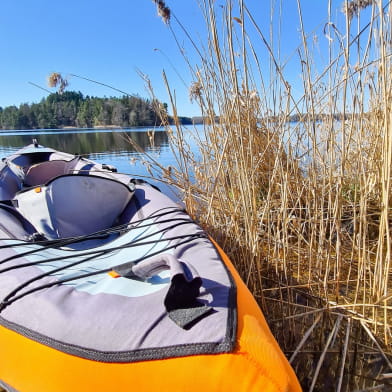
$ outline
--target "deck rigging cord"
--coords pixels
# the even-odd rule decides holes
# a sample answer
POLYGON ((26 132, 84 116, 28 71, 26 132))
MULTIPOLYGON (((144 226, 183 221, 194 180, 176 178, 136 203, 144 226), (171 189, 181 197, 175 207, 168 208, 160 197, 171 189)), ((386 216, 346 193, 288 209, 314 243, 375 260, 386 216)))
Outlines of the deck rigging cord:
MULTIPOLYGON (((63 279, 59 279, 58 281, 45 284, 33 288, 22 293, 17 296, 15 294, 34 281, 38 280, 50 275, 54 272, 58 272, 58 270, 67 268, 68 266, 59 268, 50 272, 42 274, 27 281, 17 287, 5 297, 0 304, 0 313, 5 308, 16 301, 32 293, 64 283, 100 274, 107 273, 125 264, 131 263, 128 261, 119 265, 108 268, 102 269, 71 277, 63 279)), ((160 250, 131 261, 136 264, 146 259, 161 253, 192 241, 197 238, 202 238, 207 235, 200 233, 198 234, 192 234, 188 236, 189 238, 160 250)), ((81 261, 84 262, 94 258, 95 255, 81 261)), ((185 236, 177 236, 171 239, 175 239, 185 238, 185 236)), ((162 240, 163 241, 167 241, 171 238, 162 240)))
MULTIPOLYGON (((87 251, 83 253, 74 254, 70 254, 66 256, 60 256, 37 261, 19 264, 7 267, 0 270, 0 273, 4 273, 15 269, 47 263, 51 263, 55 261, 60 261, 70 259, 77 257, 90 256, 96 256, 103 252, 103 254, 107 254, 119 250, 129 248, 137 246, 150 245, 154 244, 157 242, 168 241, 182 238, 192 236, 190 235, 182 235, 173 237, 163 238, 158 240, 154 240, 143 242, 137 242, 148 238, 165 232, 184 224, 193 223, 190 221, 186 222, 182 222, 149 234, 134 241, 126 244, 106 249, 87 251)), ((70 267, 72 265, 66 265, 64 268, 70 267)), ((20 255, 15 255, 17 256, 13 258, 19 258, 20 255)))
MULTIPOLYGON (((4 259, 0 261, 0 265, 19 257, 35 253, 52 248, 59 248, 79 242, 99 238, 103 236, 117 233, 126 232, 135 228, 149 227, 152 223, 143 226, 138 224, 148 220, 158 218, 176 211, 180 212, 184 212, 184 210, 170 207, 162 208, 163 209, 172 208, 171 210, 157 215, 152 214, 142 219, 140 219, 131 223, 127 223, 102 230, 86 235, 50 240, 37 241, 33 242, 26 240, 17 239, 18 243, 13 243, 4 245, 0 245, 0 249, 12 248, 16 247, 32 245, 42 245, 42 247, 36 247, 32 250, 17 254, 4 259)), ((0 238, 0 241, 8 241, 13 239, 7 238, 0 238)), ((172 218, 173 222, 181 218, 172 218)), ((165 223, 165 221, 159 221, 159 223, 165 223)))
MULTIPOLYGON (((101 235, 114 232, 118 232, 127 228, 126 232, 133 229, 149 227, 156 223, 165 223, 176 222, 174 224, 135 239, 123 245, 115 247, 104 249, 91 250, 84 252, 62 256, 15 265, 1 269, 0 273, 4 273, 11 270, 56 261, 63 261, 67 259, 78 257, 77 261, 56 268, 38 275, 22 283, 4 297, 0 305, 0 312, 6 307, 19 299, 37 291, 57 285, 95 275, 106 273, 119 266, 114 266, 74 276, 38 286, 17 295, 22 290, 30 284, 46 277, 84 263, 93 259, 98 258, 118 250, 145 245, 153 245, 159 242, 168 242, 182 240, 157 251, 145 255, 137 259, 120 264, 120 266, 131 262, 136 264, 143 260, 192 241, 197 238, 201 238, 206 236, 203 232, 199 233, 181 235, 147 241, 145 240, 159 234, 163 234, 175 228, 185 224, 196 223, 190 218, 184 218, 180 217, 155 221, 151 222, 151 219, 159 218, 176 211, 183 212, 183 210, 176 207, 166 207, 157 211, 168 209, 169 211, 151 214, 144 218, 125 225, 121 225, 84 236, 72 237, 64 240, 42 241, 45 245, 29 251, 6 258, 0 262, 1 265, 6 262, 22 256, 53 248, 58 248, 65 245, 90 239, 94 236, 101 235), (143 224, 146 220, 150 220, 149 223, 143 224)), ((12 247, 11 243, 2 247, 12 247)), ((22 244, 29 245, 30 243, 23 242, 22 244)))

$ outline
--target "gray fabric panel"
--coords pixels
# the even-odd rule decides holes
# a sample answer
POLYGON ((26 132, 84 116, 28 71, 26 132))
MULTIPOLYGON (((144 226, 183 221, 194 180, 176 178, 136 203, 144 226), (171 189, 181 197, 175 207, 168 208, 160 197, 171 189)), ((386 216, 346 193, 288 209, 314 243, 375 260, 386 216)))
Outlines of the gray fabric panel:
POLYGON ((49 239, 54 239, 58 237, 56 229, 54 228, 50 213, 46 200, 45 193, 41 188, 41 192, 36 192, 34 188, 28 191, 18 193, 15 198, 18 204, 17 210, 29 221, 35 226, 38 231, 43 234, 49 239))
MULTIPOLYGON (((1 312, 1 316, 17 324, 38 332, 44 336, 50 337, 64 343, 99 351, 118 352, 196 343, 221 343, 225 341, 226 334, 227 300, 224 288, 217 282, 207 281, 200 300, 212 306, 217 311, 196 324, 190 331, 184 330, 176 325, 169 317, 163 303, 166 289, 143 297, 131 298, 106 294, 92 295, 75 290, 69 286, 54 287, 25 297, 6 308, 1 312)), ((10 290, 8 285, 3 285, 0 291, 3 298, 10 290)), ((54 278, 46 278, 43 283, 53 281, 54 278)))
POLYGON ((53 152, 50 156, 49 159, 52 160, 61 160, 70 161, 74 159, 75 159, 75 155, 74 155, 67 153, 53 150, 53 152))
POLYGON ((7 166, 3 165, 2 169, 0 172, 0 200, 11 200, 15 195, 21 188, 21 181, 19 177, 15 175, 11 169, 7 166))
MULTIPOLYGON (((178 246, 172 253, 174 257, 194 267, 202 278, 201 294, 197 300, 215 310, 187 330, 182 329, 170 319, 163 302, 167 291, 167 285, 155 292, 139 297, 132 297, 102 293, 93 294, 75 289, 74 286, 64 284, 36 292, 17 301, 4 309, 0 314, 4 319, 68 346, 75 347, 76 352, 85 349, 102 353, 97 359, 105 361, 127 361, 131 358, 153 358, 160 349, 171 351, 173 356, 214 351, 210 347, 219 346, 221 351, 226 350, 233 344, 235 337, 235 314, 231 308, 230 299, 232 295, 230 278, 214 247, 208 239, 201 238, 184 245, 178 246), (183 347, 179 351, 175 347, 183 347), (197 348, 192 350, 192 345, 197 348)), ((132 202, 123 214, 122 219, 135 220, 161 210, 166 207, 176 207, 175 203, 159 192, 147 186, 139 186, 135 194, 137 202, 132 202)), ((40 273, 40 269, 36 267, 29 267, 0 275, 0 299, 4 298, 15 286, 40 273)), ((166 237, 202 232, 198 225, 192 224, 171 228, 165 235, 166 237)), ((105 274, 102 278, 106 285, 116 285, 122 278, 114 279, 105 274)), ((187 217, 185 213, 176 210, 164 219, 187 217)), ((56 276, 43 278, 39 283, 33 283, 29 288, 39 284, 56 281, 56 276)), ((160 230, 173 224, 156 222, 156 228, 160 230)), ((22 258, 9 264, 24 262, 22 258)), ((83 272, 83 264, 79 267, 83 272)))
POLYGON ((27 239, 31 234, 36 231, 32 228, 28 228, 23 226, 23 222, 8 210, 12 208, 12 207, 3 208, 0 208, 0 230, 4 233, 0 238, 8 237, 18 239, 27 239))
POLYGON ((23 180, 25 176, 25 172, 24 167, 13 163, 14 162, 7 161, 8 165, 8 166, 10 169, 14 174, 14 175, 18 177, 19 181, 23 181, 23 180))

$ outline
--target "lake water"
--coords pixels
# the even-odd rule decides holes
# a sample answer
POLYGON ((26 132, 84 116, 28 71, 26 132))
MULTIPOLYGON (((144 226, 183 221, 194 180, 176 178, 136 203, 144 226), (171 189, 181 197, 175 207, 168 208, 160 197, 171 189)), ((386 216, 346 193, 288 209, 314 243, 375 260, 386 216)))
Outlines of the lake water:
MULTIPOLYGON (((139 128, 112 130, 105 129, 93 130, 74 129, 66 130, 34 130, 6 131, 0 132, 0 158, 6 156, 31 143, 35 137, 41 145, 74 154, 78 154, 98 162, 116 166, 119 172, 126 173, 133 177, 145 177, 151 183, 158 186, 163 192, 173 197, 173 192, 170 188, 158 181, 152 179, 146 165, 137 160, 143 155, 136 151, 126 137, 131 138, 147 153, 166 167, 175 164, 173 155, 169 146, 168 137, 164 128, 154 128, 154 145, 151 146, 149 134, 153 128, 139 128)), ((190 130, 184 133, 189 134, 190 130)))

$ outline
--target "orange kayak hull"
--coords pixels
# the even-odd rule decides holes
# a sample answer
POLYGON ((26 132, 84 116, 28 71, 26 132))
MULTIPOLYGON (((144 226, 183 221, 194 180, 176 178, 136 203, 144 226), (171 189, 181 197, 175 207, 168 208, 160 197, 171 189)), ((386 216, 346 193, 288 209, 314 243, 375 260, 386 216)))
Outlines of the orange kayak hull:
POLYGON ((205 390, 212 391, 262 391, 266 392, 289 391, 295 392, 301 389, 295 374, 271 333, 263 315, 254 299, 228 258, 215 243, 224 262, 230 271, 237 285, 238 326, 235 350, 231 353, 200 355, 132 363, 106 363, 85 359, 65 353, 39 343, 6 328, 0 326, 0 380, 13 391, 26 392, 71 392, 110 391, 123 392, 133 390, 140 392, 161 391, 185 391, 189 392, 205 390))

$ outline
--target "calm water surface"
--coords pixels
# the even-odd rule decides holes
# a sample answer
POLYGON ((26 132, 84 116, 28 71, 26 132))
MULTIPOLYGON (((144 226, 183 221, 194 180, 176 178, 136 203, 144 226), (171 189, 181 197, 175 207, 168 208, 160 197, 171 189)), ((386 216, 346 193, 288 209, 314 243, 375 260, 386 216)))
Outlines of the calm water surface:
MULTIPOLYGON (((116 167, 119 172, 126 173, 134 177, 151 177, 147 166, 137 159, 142 157, 141 153, 137 152, 126 138, 130 137, 147 153, 164 166, 175 165, 174 158, 168 143, 168 138, 164 128, 154 128, 154 146, 151 146, 149 135, 151 128, 133 128, 124 130, 110 130, 106 129, 94 130, 83 130, 79 129, 65 130, 34 130, 6 131, 0 132, 0 158, 6 156, 31 143, 35 137, 41 145, 74 154, 79 154, 100 163, 110 164, 116 167)), ((173 197, 172 190, 158 181, 147 178, 148 181, 160 187, 162 191, 173 197)))

